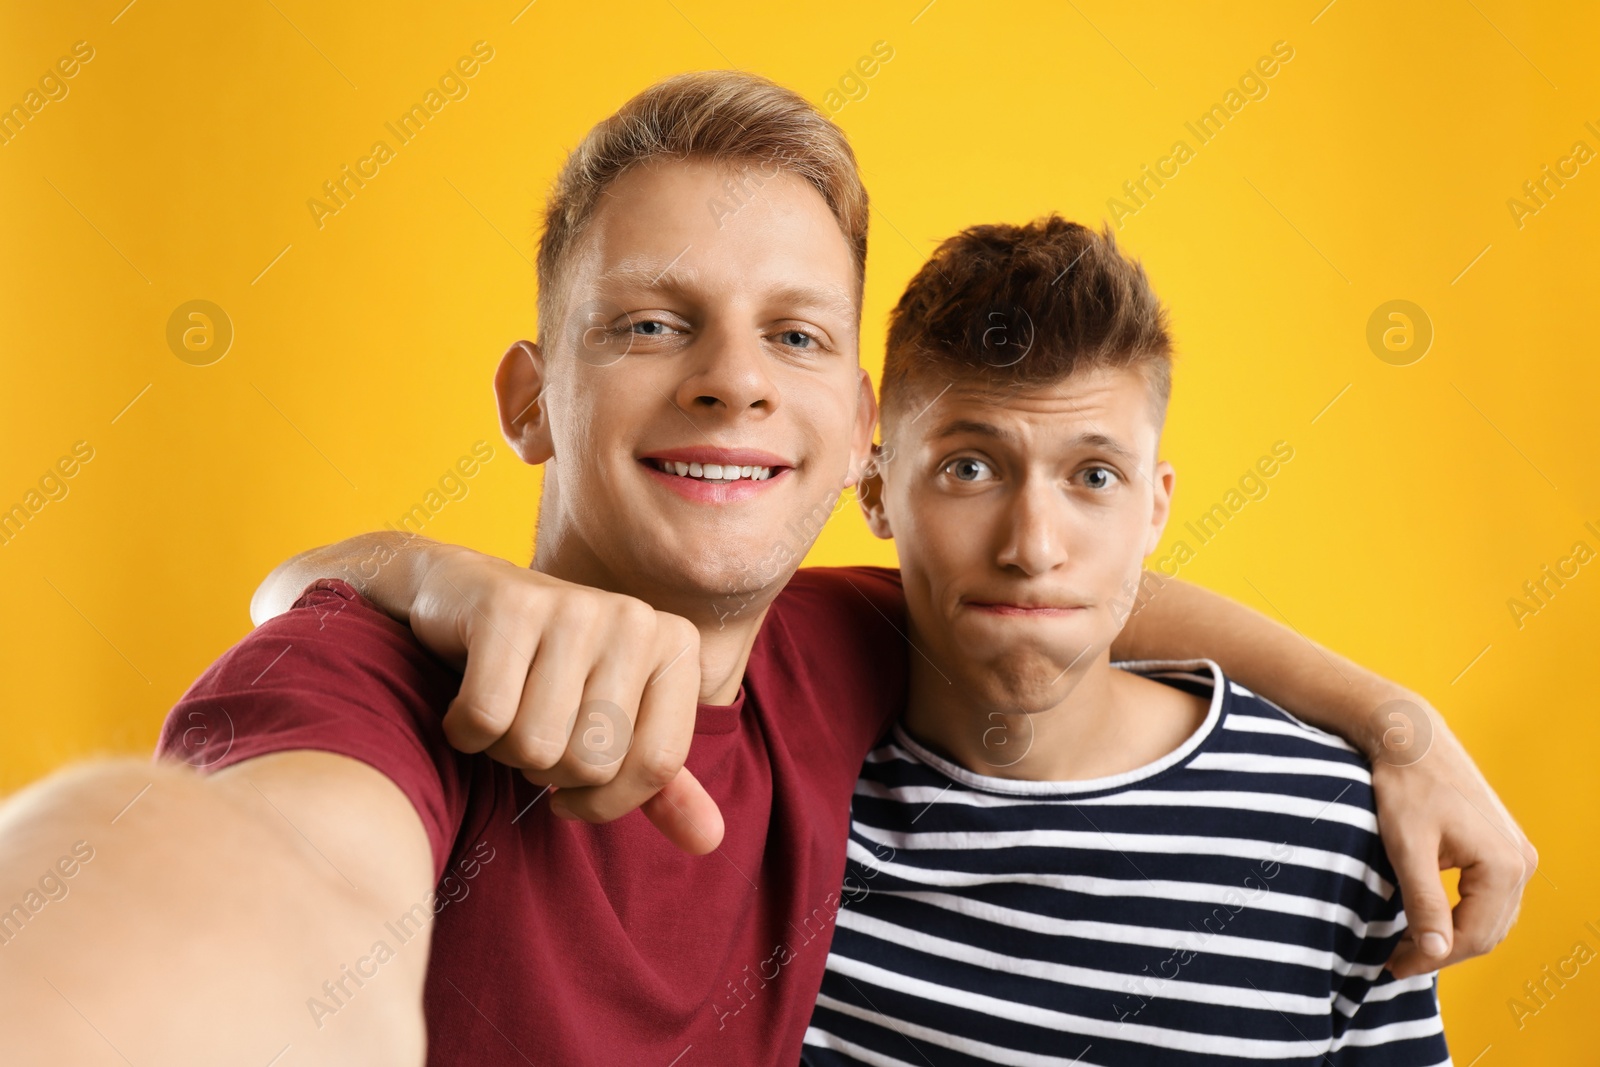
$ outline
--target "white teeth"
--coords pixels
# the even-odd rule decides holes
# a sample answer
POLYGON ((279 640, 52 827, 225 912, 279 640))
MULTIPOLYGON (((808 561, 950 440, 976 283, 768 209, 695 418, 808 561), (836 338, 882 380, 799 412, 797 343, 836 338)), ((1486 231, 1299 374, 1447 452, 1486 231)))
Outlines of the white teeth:
POLYGON ((769 480, 772 476, 772 468, 753 465, 745 466, 691 463, 664 460, 659 462, 659 469, 666 473, 674 473, 679 476, 722 482, 730 482, 742 479, 759 480, 769 480))

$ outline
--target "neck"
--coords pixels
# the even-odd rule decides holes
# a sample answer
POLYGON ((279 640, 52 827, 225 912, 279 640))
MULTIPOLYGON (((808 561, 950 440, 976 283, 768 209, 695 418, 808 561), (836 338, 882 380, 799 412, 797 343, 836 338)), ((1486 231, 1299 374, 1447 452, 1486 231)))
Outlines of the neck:
POLYGON ((546 536, 546 524, 542 523, 531 568, 554 578, 641 599, 657 610, 680 615, 694 624, 699 632, 700 703, 716 705, 730 704, 738 695, 749 656, 767 609, 784 583, 780 580, 745 597, 717 596, 700 591, 691 591, 616 571, 577 538, 556 533, 546 536))
POLYGON ((906 722, 907 730, 921 742, 976 774, 1023 780, 1066 781, 1105 777, 1136 769, 1172 751, 1190 735, 1204 717, 1204 705, 1178 690, 1111 668, 1109 650, 1103 650, 1090 662, 1080 663, 1053 687, 1068 689, 1062 700, 1043 710, 1029 712, 981 698, 935 670, 923 657, 913 656, 906 722))

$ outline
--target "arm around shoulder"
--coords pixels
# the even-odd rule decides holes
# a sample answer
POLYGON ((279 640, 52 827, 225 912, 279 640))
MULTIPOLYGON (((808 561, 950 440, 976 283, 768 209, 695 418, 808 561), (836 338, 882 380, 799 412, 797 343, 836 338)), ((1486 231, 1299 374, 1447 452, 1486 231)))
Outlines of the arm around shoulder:
POLYGON ((445 551, 451 548, 418 535, 377 530, 299 553, 277 565, 262 581, 252 596, 250 611, 253 624, 258 625, 289 610, 308 584, 322 578, 341 578, 385 612, 400 621, 408 621, 411 603, 427 565, 430 551, 445 551))

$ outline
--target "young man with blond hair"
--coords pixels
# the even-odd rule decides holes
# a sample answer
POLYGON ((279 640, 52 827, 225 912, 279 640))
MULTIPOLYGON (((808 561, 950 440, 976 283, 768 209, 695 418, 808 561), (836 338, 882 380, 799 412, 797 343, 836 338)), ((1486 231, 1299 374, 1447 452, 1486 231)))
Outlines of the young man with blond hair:
MULTIPOLYGON (((877 405, 857 352, 868 204, 843 134, 795 94, 751 75, 713 71, 653 85, 592 131, 557 178, 541 246, 539 342, 513 344, 494 376, 502 432, 523 461, 545 467, 532 568, 397 535, 372 535, 290 561, 270 578, 252 608, 263 623, 207 670, 169 715, 156 764, 88 763, 30 788, 0 810, 0 878, 23 880, 80 837, 97 849, 67 908, 41 916, 5 948, 0 1044, 7 1058, 89 1058, 110 1042, 134 1062, 213 1063, 219 1058, 306 1063, 794 1063, 816 993, 843 868, 850 795, 860 761, 902 700, 906 669, 897 585, 871 570, 796 571, 803 518, 855 481, 869 454, 877 405), (732 214, 707 209, 742 168, 775 159, 782 167, 732 214), (222 756, 192 751, 195 723, 233 737, 222 756), (408 918, 432 912, 430 938, 417 937, 408 918)), ((1379 735, 1373 707, 1404 691, 1351 665, 1331 680, 1316 650, 1248 611, 1175 582, 1145 608, 1123 653, 1179 656, 1204 639, 1235 674, 1370 743, 1379 735)), ((1440 726, 1432 765, 1379 793, 1407 818, 1417 856, 1435 862, 1442 833, 1493 875, 1492 914, 1475 918, 1479 949, 1503 933, 1522 878, 1522 859, 1440 785, 1453 776, 1487 807, 1493 796, 1440 726)), ((1451 933, 1447 906, 1432 917, 1442 939, 1451 933)))
POLYGON ((1141 267, 1120 255, 1112 237, 1053 216, 1024 226, 980 225, 946 241, 910 283, 892 315, 881 395, 884 460, 863 489, 863 508, 876 535, 896 539, 913 646, 907 707, 889 738, 866 759, 855 792, 843 903, 803 1061, 813 1066, 1008 1063, 1157 1067, 1247 1062, 1428 1067, 1448 1063, 1433 974, 1398 979, 1383 971, 1407 924, 1379 835, 1368 764, 1345 742, 1311 727, 1226 677, 1213 658, 1113 665, 1110 648, 1128 618, 1128 599, 1169 518, 1176 473, 1159 451, 1172 374, 1165 314, 1141 267), (1000 360, 994 328, 1028 340, 1026 357, 1000 360))

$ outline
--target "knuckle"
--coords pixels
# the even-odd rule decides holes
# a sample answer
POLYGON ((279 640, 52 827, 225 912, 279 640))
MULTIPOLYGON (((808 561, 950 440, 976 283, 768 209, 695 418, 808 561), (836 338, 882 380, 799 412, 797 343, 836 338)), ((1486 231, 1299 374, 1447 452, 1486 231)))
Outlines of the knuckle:
POLYGON ((568 630, 585 631, 591 629, 599 619, 601 612, 601 596, 593 591, 584 590, 563 599, 555 613, 557 623, 568 630))
POLYGON ((569 809, 582 820, 592 824, 603 825, 614 821, 627 813, 628 809, 607 804, 601 799, 597 797, 578 804, 572 804, 569 809))
POLYGON ((1531 872, 1525 858, 1518 850, 1508 849, 1493 865, 1494 876, 1491 883, 1510 893, 1525 884, 1531 872))
POLYGON ((596 764, 580 759, 568 759, 561 762, 561 769, 564 776, 574 787, 591 787, 602 786, 608 783, 615 777, 616 769, 615 764, 596 764))
POLYGON ((509 717, 497 710, 488 701, 459 698, 453 709, 459 729, 475 734, 499 737, 509 725, 509 717))
POLYGON ((648 633, 654 628, 657 613, 651 606, 640 600, 630 597, 623 597, 618 609, 621 621, 629 630, 648 633))
MULTIPOLYGON (((527 598, 527 591, 519 587, 496 584, 474 597, 474 606, 481 610, 490 619, 510 617, 520 614, 520 608, 527 598)), ((470 606, 467 611, 472 614, 476 614, 470 606)))
POLYGON ((658 791, 671 782, 682 768, 684 758, 683 754, 669 747, 656 747, 639 754, 636 766, 637 775, 641 783, 653 792, 658 791))
POLYGON ((700 632, 689 620, 674 614, 656 611, 656 624, 660 632, 676 645, 686 645, 688 654, 697 656, 699 650, 700 632))
POLYGON ((507 752, 515 766, 538 771, 551 771, 560 764, 565 753, 565 742, 541 735, 520 733, 508 738, 507 752))

